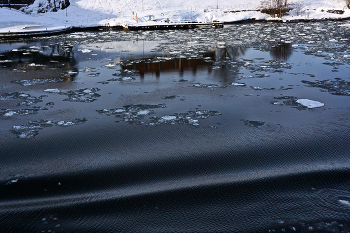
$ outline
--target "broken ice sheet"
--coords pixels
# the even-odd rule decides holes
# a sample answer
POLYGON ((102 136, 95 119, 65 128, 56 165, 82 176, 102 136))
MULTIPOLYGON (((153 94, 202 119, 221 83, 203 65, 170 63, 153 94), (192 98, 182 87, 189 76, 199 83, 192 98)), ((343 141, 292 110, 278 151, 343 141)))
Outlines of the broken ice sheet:
POLYGON ((93 51, 89 49, 79 49, 76 51, 79 51, 83 53, 90 53, 93 51))
POLYGON ((96 92, 100 91, 100 89, 98 88, 83 88, 85 89, 72 90, 65 92, 58 89, 48 89, 44 90, 45 92, 50 93, 55 93, 68 96, 68 98, 66 98, 62 101, 79 102, 85 102, 89 103, 94 101, 98 99, 95 99, 101 96, 101 95, 96 92))
POLYGON ((15 115, 22 115, 20 116, 26 115, 37 114, 39 110, 49 110, 45 107, 32 107, 34 108, 22 109, 0 109, 0 115, 6 117, 11 117, 15 115))
POLYGON ((111 69, 116 67, 118 65, 114 63, 109 63, 107 64, 101 67, 103 67, 111 69))
POLYGON ((274 99, 280 100, 280 101, 272 101, 271 103, 275 105, 282 105, 284 104, 288 106, 291 106, 298 109, 299 110, 311 109, 314 108, 323 107, 325 104, 318 101, 311 100, 307 99, 300 99, 296 97, 292 96, 282 96, 278 97, 274 97, 274 99), (281 101, 282 99, 283 103, 281 103, 281 101))
POLYGON ((343 80, 339 78, 334 79, 336 80, 325 79, 327 80, 315 80, 314 82, 310 81, 302 80, 302 83, 306 84, 311 87, 317 87, 323 89, 321 90, 326 90, 332 94, 333 95, 339 95, 346 96, 350 96, 350 82, 348 81, 343 80))
POLYGON ((64 79, 58 78, 41 78, 39 79, 21 80, 15 80, 10 82, 14 83, 19 84, 23 86, 28 86, 40 84, 55 83, 64 81, 64 79))
POLYGON ((84 118, 78 118, 72 121, 56 121, 42 120, 30 121, 26 124, 23 124, 19 126, 13 126, 10 132, 14 134, 19 138, 24 139, 28 139, 33 138, 39 134, 39 130, 49 127, 56 126, 66 127, 85 123, 87 120, 84 118))
POLYGON ((119 118, 123 121, 131 124, 144 125, 149 125, 172 124, 180 124, 199 125, 199 119, 204 119, 208 118, 212 116, 217 116, 222 114, 216 111, 206 110, 202 110, 190 111, 183 113, 174 113, 173 115, 157 116, 152 116, 147 119, 144 118, 149 115, 153 115, 156 113, 154 109, 167 107, 163 104, 153 105, 144 105, 141 104, 137 105, 127 105, 122 108, 110 109, 96 110, 98 113, 106 115, 114 115, 119 118))

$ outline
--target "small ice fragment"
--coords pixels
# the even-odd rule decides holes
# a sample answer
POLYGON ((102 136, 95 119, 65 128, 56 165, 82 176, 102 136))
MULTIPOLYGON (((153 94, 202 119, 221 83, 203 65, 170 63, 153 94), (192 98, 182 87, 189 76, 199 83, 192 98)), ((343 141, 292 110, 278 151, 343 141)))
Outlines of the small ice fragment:
POLYGON ((43 90, 46 92, 53 93, 57 93, 62 92, 58 89, 57 88, 53 89, 49 89, 43 90))
POLYGON ((91 90, 87 89, 83 91, 84 93, 88 94, 92 92, 91 90))
POLYGON ((176 118, 176 116, 170 116, 169 115, 161 117, 162 120, 167 121, 175 120, 176 118))
POLYGON ((142 110, 138 112, 137 111, 137 115, 146 115, 150 113, 152 111, 146 110, 142 110))
POLYGON ((5 112, 4 116, 9 117, 14 115, 17 114, 15 111, 10 111, 6 113, 5 112))
POLYGON ((339 203, 350 207, 350 201, 344 200, 338 200, 339 203))
POLYGON ((59 183, 58 181, 58 185, 61 185, 60 181, 59 183))
POLYGON ((236 86, 246 86, 246 84, 244 83, 234 83, 236 82, 232 83, 231 85, 236 86))
POLYGON ((106 65, 105 66, 105 67, 110 68, 112 68, 116 66, 116 64, 110 63, 106 65))
POLYGON ((62 121, 60 121, 56 123, 58 124, 56 125, 62 125, 66 122, 62 121))
POLYGON ((89 53, 93 51, 89 49, 88 49, 82 49, 81 52, 84 53, 89 53))
POLYGON ((298 99, 296 102, 308 108, 312 108, 323 107, 325 104, 318 101, 315 101, 307 99, 298 99))
POLYGON ((133 79, 130 77, 123 77, 122 80, 124 81, 133 79))
POLYGON ((113 112, 116 113, 121 113, 125 111, 124 109, 117 109, 113 112))
POLYGON ((15 180, 11 180, 11 183, 15 183, 18 182, 18 179, 13 179, 15 180))

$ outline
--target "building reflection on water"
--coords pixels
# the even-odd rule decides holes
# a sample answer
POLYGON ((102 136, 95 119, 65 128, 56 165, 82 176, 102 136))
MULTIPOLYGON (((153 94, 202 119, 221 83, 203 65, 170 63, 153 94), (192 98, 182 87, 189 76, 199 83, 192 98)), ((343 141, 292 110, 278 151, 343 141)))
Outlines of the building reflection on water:
MULTIPOLYGON (((172 58, 162 57, 165 59, 157 60, 143 60, 126 64, 122 64, 121 68, 129 70, 135 70, 139 73, 142 79, 146 74, 153 74, 159 79, 161 72, 178 72, 181 78, 186 70, 192 73, 192 75, 196 75, 198 70, 207 70, 208 74, 212 73, 215 68, 215 72, 226 73, 230 73, 232 77, 232 65, 230 68, 226 67, 227 63, 222 62, 225 61, 234 61, 245 54, 246 48, 242 47, 226 47, 222 48, 218 48, 213 51, 211 51, 204 53, 198 58, 172 58), (219 65, 221 69, 216 69, 219 65)), ((221 75, 225 82, 227 75, 221 75)), ((239 70, 239 67, 235 68, 239 70)))
POLYGON ((71 81, 72 78, 76 75, 78 71, 76 67, 76 60, 74 57, 74 53, 71 46, 66 46, 58 44, 49 44, 51 45, 29 46, 24 46, 1 53, 0 54, 0 67, 4 69, 17 69, 27 71, 37 71, 50 69, 51 73, 58 78, 62 78, 62 71, 74 71, 69 75, 63 78, 67 81, 71 81))
POLYGON ((283 61, 287 61, 290 57, 291 56, 293 51, 292 50, 292 45, 289 43, 279 43, 271 48, 270 53, 271 57, 276 60, 283 61))

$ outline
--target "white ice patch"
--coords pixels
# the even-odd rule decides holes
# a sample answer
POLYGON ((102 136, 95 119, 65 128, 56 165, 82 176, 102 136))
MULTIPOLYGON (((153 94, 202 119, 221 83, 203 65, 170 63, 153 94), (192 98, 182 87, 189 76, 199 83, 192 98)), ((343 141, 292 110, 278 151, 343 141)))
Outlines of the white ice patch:
POLYGON ((152 111, 148 110, 142 110, 138 112, 137 111, 137 115, 147 115, 152 111))
POLYGON ((56 88, 57 89, 48 89, 44 90, 44 92, 55 93, 57 93, 62 92, 60 90, 56 88))
POLYGON ((169 115, 161 117, 161 120, 165 121, 169 121, 176 120, 176 116, 170 116, 169 115))
POLYGON ((82 92, 88 94, 92 93, 92 91, 88 89, 87 89, 82 92))
POLYGON ((89 53, 93 51, 89 49, 88 49, 82 49, 81 52, 84 53, 89 53))
POLYGON ((236 86, 246 86, 246 84, 244 83, 234 83, 236 82, 232 83, 231 85, 236 86))
POLYGON ((121 113, 126 111, 123 109, 117 109, 113 112, 116 113, 121 113))
POLYGON ((111 63, 108 64, 104 66, 108 68, 113 68, 117 66, 115 65, 117 64, 111 63))
POLYGON ((339 203, 350 207, 350 201, 344 200, 338 200, 339 203))
POLYGON ((6 113, 5 112, 4 116, 9 117, 14 115, 17 114, 15 111, 10 111, 6 113))
POLYGON ((56 123, 58 124, 56 125, 61 126, 65 124, 65 122, 64 121, 60 121, 56 123))
POLYGON ((312 108, 323 107, 325 104, 318 101, 315 101, 307 99, 298 99, 296 102, 308 108, 312 108))

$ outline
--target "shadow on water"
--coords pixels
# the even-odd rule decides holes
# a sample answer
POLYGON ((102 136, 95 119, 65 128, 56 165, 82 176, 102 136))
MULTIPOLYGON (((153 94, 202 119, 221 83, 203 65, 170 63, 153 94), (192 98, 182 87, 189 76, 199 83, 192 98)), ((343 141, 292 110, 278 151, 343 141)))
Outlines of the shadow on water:
POLYGON ((270 54, 273 59, 281 61, 287 61, 291 56, 293 52, 292 49, 292 45, 289 43, 278 43, 278 44, 272 47, 270 51, 270 54))

